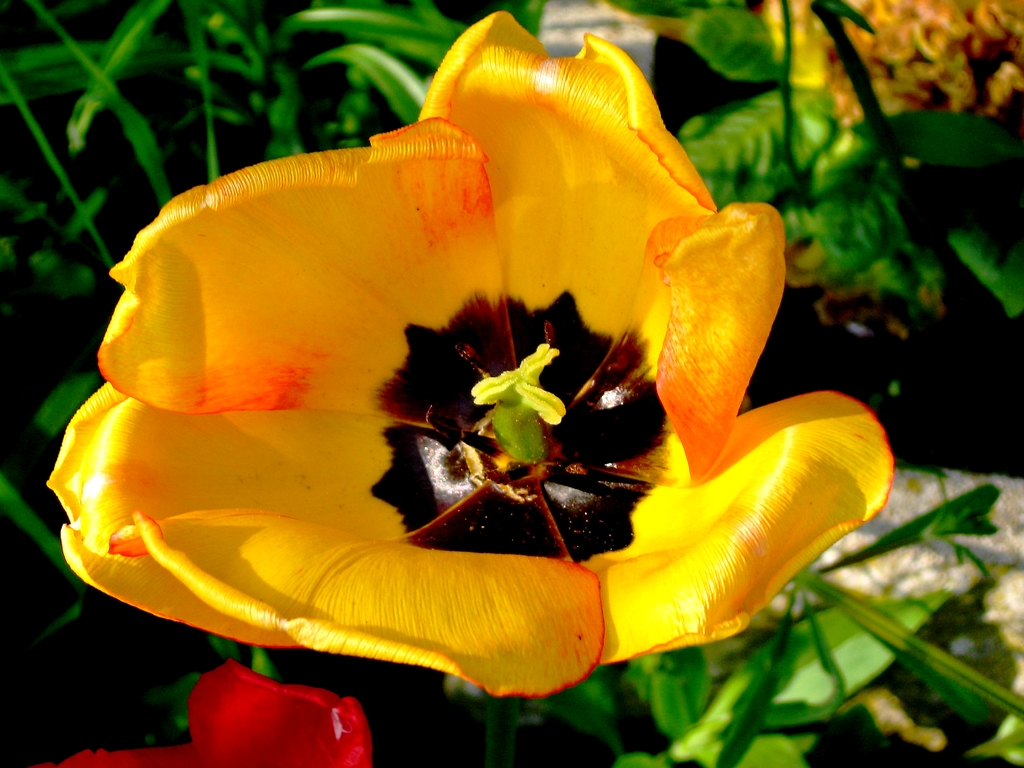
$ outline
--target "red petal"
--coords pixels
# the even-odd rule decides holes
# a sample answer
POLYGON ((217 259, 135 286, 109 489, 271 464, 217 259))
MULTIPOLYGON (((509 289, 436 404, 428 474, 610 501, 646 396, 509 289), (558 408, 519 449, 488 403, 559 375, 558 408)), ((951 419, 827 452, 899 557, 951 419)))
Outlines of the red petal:
POLYGON ((325 690, 298 685, 279 684, 230 660, 224 665, 201 677, 189 700, 189 718, 191 735, 202 766, 223 768, 229 766, 253 768, 371 768, 371 742, 369 728, 359 702, 350 697, 342 698, 325 690))
MULTIPOLYGON (((81 752, 60 763, 58 768, 371 768, 371 739, 368 725, 361 707, 353 697, 341 698, 328 691, 299 685, 280 684, 230 660, 219 668, 201 676, 188 701, 190 729, 193 743, 173 747, 147 748, 110 753, 103 750, 81 752)), ((33 768, 56 768, 52 762, 33 768)))
POLYGON ((52 763, 40 764, 32 768, 201 768, 198 757, 191 743, 179 746, 147 748, 119 751, 111 753, 101 749, 95 752, 86 750, 76 754, 56 766, 52 763))

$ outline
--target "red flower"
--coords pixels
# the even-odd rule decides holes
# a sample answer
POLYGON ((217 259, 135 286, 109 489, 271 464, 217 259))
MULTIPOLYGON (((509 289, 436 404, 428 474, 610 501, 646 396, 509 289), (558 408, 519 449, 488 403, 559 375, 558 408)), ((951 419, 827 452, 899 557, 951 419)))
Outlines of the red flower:
MULTIPOLYGON (((352 697, 341 698, 326 690, 304 686, 280 684, 230 660, 219 668, 202 676, 190 696, 188 703, 191 743, 178 746, 136 749, 111 753, 104 750, 81 752, 60 763, 59 768, 296 768, 371 768, 371 739, 368 725, 359 702, 352 697)), ((54 767, 53 762, 35 768, 54 767)))

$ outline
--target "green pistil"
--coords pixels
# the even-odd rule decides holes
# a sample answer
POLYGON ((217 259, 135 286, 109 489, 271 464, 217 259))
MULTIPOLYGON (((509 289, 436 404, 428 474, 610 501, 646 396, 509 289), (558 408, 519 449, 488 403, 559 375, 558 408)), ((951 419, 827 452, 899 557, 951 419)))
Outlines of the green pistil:
POLYGON ((491 413, 491 419, 496 438, 506 453, 515 460, 527 463, 538 463, 547 458, 550 452, 550 437, 547 425, 558 425, 567 411, 560 398, 540 387, 539 378, 542 370, 558 356, 559 351, 541 343, 534 353, 523 359, 518 368, 480 381, 471 391, 476 405, 495 405, 491 413))

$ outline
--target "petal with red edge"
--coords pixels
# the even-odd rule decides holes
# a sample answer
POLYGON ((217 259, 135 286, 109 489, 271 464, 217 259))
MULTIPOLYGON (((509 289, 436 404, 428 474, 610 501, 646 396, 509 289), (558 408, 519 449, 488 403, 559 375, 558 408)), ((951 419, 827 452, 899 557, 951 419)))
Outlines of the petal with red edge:
POLYGON ((408 351, 404 332, 409 323, 441 328, 472 296, 498 297, 502 279, 494 238, 491 197, 482 152, 468 135, 442 120, 431 120, 374 139, 372 148, 334 151, 286 158, 247 168, 174 198, 138 237, 130 253, 111 273, 125 288, 100 350, 103 375, 120 391, 158 407, 192 413, 303 408, 374 412, 379 388, 401 366, 408 351))
POLYGON ((733 204, 704 222, 694 233, 683 239, 663 265, 672 287, 671 314, 658 368, 657 391, 686 453, 692 478, 699 479, 707 472, 730 436, 745 390, 766 341, 780 303, 785 279, 785 234, 779 213, 766 204, 733 204))
POLYGON ((547 306, 566 290, 571 293, 585 322, 595 331, 618 338, 633 322, 647 239, 653 227, 664 219, 683 216, 699 220, 710 214, 714 204, 677 140, 666 131, 647 82, 628 56, 613 45, 589 36, 577 59, 548 59, 542 46, 506 13, 497 13, 472 26, 455 44, 432 82, 420 119, 442 117, 471 133, 491 160, 486 169, 493 190, 497 234, 507 275, 507 292, 533 309, 547 306))
POLYGON ((406 533, 399 513, 390 505, 373 496, 371 488, 391 466, 392 454, 383 434, 390 421, 382 417, 330 411, 244 411, 192 416, 158 409, 118 394, 108 385, 90 399, 71 422, 62 452, 49 483, 64 503, 85 545, 97 554, 107 554, 111 537, 133 523, 132 513, 138 510, 157 520, 198 509, 258 508, 333 526, 366 538, 393 538, 406 533))
MULTIPOLYGON (((269 647, 293 647, 299 644, 296 640, 276 627, 258 626, 223 613, 203 601, 150 557, 131 557, 95 552, 84 545, 81 535, 69 526, 64 526, 61 533, 64 556, 72 570, 86 583, 124 602, 161 617, 170 619, 248 644, 269 647)), ((146 551, 143 546, 138 553, 146 551)))
POLYGON ((582 680, 600 659, 604 633, 599 583, 593 573, 579 565, 547 558, 426 550, 398 541, 367 541, 324 526, 250 510, 189 513, 157 523, 137 513, 136 521, 151 558, 218 612, 261 628, 282 630, 303 645, 314 649, 426 666, 468 678, 495 695, 544 696, 582 680))
MULTIPOLYGON (((87 750, 78 753, 56 765, 52 763, 39 764, 30 768, 206 768, 198 760, 191 744, 170 747, 155 747, 111 752, 101 749, 94 752, 87 750)), ((222 768, 232 768, 229 764, 222 768)))
POLYGON ((200 677, 188 701, 189 727, 193 745, 203 766, 259 768, 371 768, 371 739, 368 725, 359 702, 350 697, 342 698, 326 690, 299 685, 278 683, 229 660, 226 664, 200 677))
POLYGON ((818 392, 765 406, 740 416, 728 443, 704 483, 692 487, 659 487, 639 504, 632 517, 635 539, 628 548, 596 557, 585 563, 600 575, 608 634, 602 662, 614 662, 648 652, 706 642, 738 632, 795 574, 843 535, 870 518, 885 504, 892 479, 893 461, 884 432, 871 412, 859 402, 835 393, 818 392))

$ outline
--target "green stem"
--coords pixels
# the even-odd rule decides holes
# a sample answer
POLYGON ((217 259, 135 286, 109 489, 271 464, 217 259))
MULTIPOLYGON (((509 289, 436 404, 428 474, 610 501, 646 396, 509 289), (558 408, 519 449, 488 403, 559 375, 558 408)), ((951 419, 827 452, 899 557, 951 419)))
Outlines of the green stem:
POLYGON ((895 135, 884 114, 873 90, 869 74, 843 27, 841 18, 816 1, 811 7, 819 17, 836 44, 836 49, 864 112, 865 122, 886 159, 897 174, 902 175, 903 168, 902 157, 895 135))
POLYGON ((211 182, 220 176, 216 139, 215 135, 212 91, 210 79, 209 55, 202 23, 202 10, 200 0, 179 0, 186 22, 186 29, 192 51, 200 71, 200 88, 203 100, 207 145, 207 161, 208 181, 211 182))
POLYGON ((516 733, 518 726, 521 701, 517 697, 499 698, 490 696, 487 700, 486 721, 486 737, 485 768, 512 768, 514 762, 516 733))
POLYGON ((943 650, 914 636, 901 624, 862 600, 825 581, 815 574, 805 571, 797 576, 798 583, 838 607, 866 630, 896 651, 903 653, 972 692, 1008 713, 1024 719, 1024 699, 984 676, 943 650))
POLYGON ((783 108, 783 138, 784 158, 802 197, 806 197, 801 175, 797 166, 793 147, 795 128, 795 119, 792 100, 792 88, 791 79, 793 50, 791 12, 789 0, 781 0, 782 13, 783 17, 784 47, 781 77, 779 81, 780 94, 783 108))
POLYGON ((114 262, 103 240, 95 226, 92 216, 79 197, 62 165, 39 124, 32 113, 22 93, 4 65, 0 61, 0 81, 19 111, 51 170, 58 179, 65 194, 72 203, 97 247, 101 263, 108 268, 112 267, 114 262))
POLYGON ((132 145, 138 160, 150 183, 159 204, 164 205, 171 197, 170 186, 160 159, 160 153, 157 141, 145 118, 123 97, 115 83, 96 63, 39 0, 24 0, 40 20, 55 33, 83 68, 106 91, 105 96, 108 104, 120 121, 126 137, 132 145))

